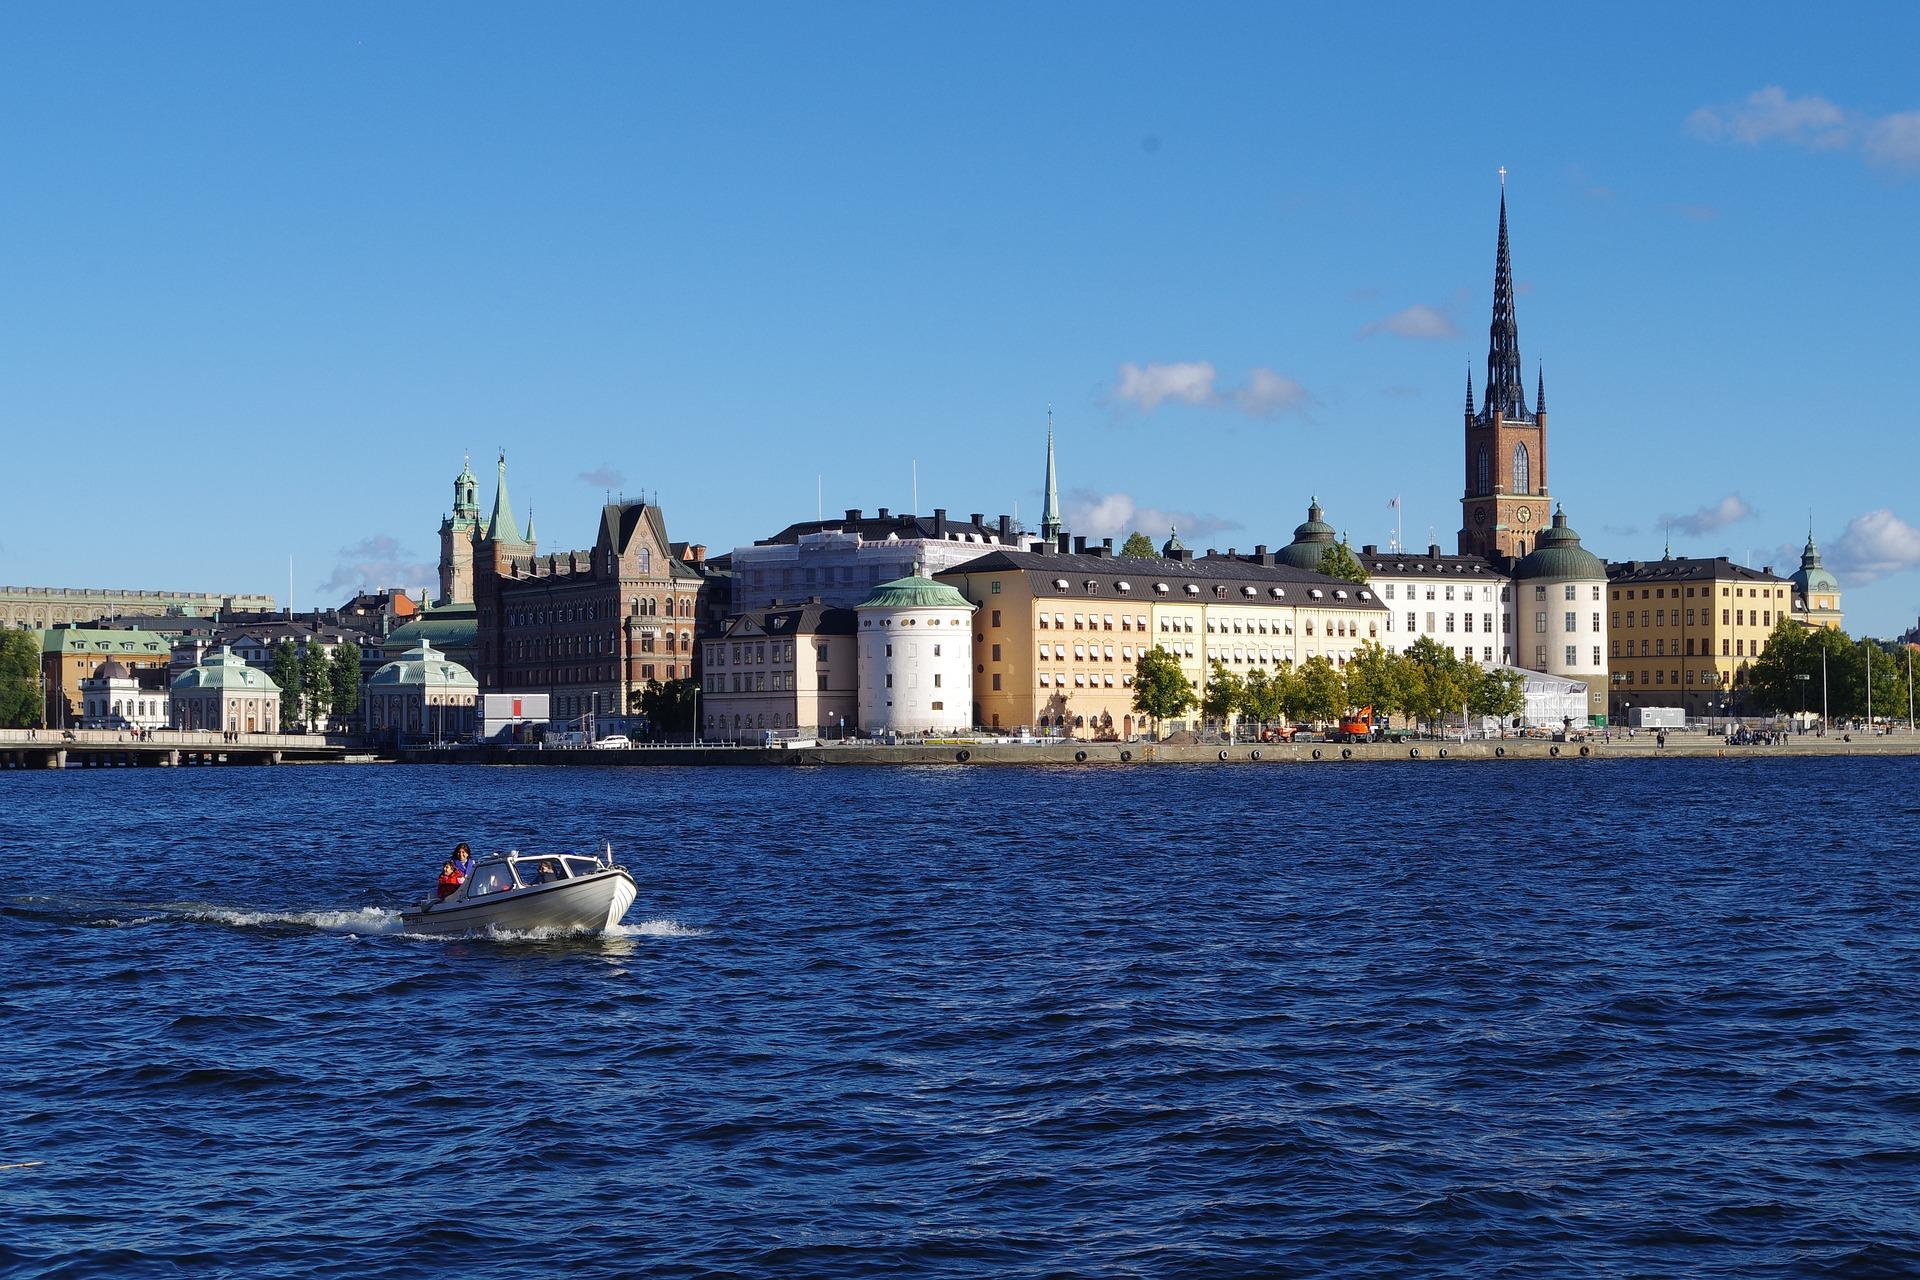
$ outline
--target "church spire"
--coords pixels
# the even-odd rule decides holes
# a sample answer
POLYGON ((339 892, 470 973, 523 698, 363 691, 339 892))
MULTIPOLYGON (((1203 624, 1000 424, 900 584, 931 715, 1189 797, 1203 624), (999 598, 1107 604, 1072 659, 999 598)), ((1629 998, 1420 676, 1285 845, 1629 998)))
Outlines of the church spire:
POLYGON ((1467 366, 1466 383, 1465 410, 1468 418, 1472 418, 1475 413, 1475 407, 1471 363, 1467 366))
POLYGON ((1510 420, 1531 420, 1525 401, 1517 332, 1505 194, 1505 168, 1501 172, 1501 188, 1493 308, 1490 332, 1485 403, 1488 415, 1498 412, 1510 420))
POLYGON ((1041 525, 1041 536, 1050 541, 1057 541, 1063 530, 1058 498, 1052 422, 1052 409, 1049 405, 1045 474, 1045 494, 1041 525))
POLYGON ((485 536, 489 541, 511 545, 520 545, 524 543, 512 512, 507 483, 507 469, 504 450, 499 453, 496 497, 488 523, 485 536))
POLYGON ((1537 381, 1536 396, 1534 408, 1537 415, 1546 413, 1546 406, 1544 390, 1544 377, 1543 368, 1537 366, 1537 381))

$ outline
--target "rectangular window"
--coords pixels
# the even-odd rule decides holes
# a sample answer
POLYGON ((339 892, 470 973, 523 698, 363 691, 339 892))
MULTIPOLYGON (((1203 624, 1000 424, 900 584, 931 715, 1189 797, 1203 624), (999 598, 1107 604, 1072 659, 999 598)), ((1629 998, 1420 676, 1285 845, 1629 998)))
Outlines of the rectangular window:
POLYGON ((1602 664, 1602 655, 1600 646, 1593 646, 1592 665, 1597 668, 1602 664))
POLYGON ((1573 601, 1577 599, 1576 588, 1574 584, 1566 584, 1564 587, 1564 599, 1568 601, 1573 601))
POLYGON ((1571 668, 1577 664, 1577 650, 1575 645, 1567 645, 1565 648, 1565 665, 1571 668))
POLYGON ((1409 632, 1413 632, 1417 631, 1417 615, 1412 612, 1406 613, 1406 627, 1409 632))
POLYGON ((1592 614, 1592 630, 1597 633, 1602 629, 1601 614, 1597 611, 1592 614))
POLYGON ((1444 620, 1446 634, 1452 634, 1455 630, 1455 615, 1452 613, 1447 613, 1444 620))
POLYGON ((992 580, 990 584, 990 594, 1001 594, 1002 585, 1000 580, 992 580))
POLYGON ((993 691, 1001 691, 1002 687, 1002 676, 998 673, 994 673, 991 678, 991 687, 993 691))
POLYGON ((1002 646, 998 643, 991 645, 991 661, 998 662, 1002 660, 1002 646))
POLYGON ((1537 611, 1535 628, 1536 634, 1544 634, 1547 630, 1547 613, 1544 611, 1537 611))
POLYGON ((1002 627, 1001 615, 1001 611, 994 609, 991 613, 991 626, 996 629, 1002 627))
POLYGON ((1564 630, 1568 632, 1573 632, 1577 630, 1577 614, 1573 611, 1566 611, 1564 615, 1564 630))

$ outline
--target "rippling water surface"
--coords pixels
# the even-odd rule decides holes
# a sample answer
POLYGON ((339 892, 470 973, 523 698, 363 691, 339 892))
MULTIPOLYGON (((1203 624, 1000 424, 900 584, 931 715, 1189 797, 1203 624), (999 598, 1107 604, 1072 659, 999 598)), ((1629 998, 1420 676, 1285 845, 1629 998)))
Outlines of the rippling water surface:
POLYGON ((1906 760, 1776 760, 1231 768, 828 770, 181 769, 1 774, 0 1273, 28 1276, 792 1275, 1889 1276, 1920 1273, 1920 785, 1906 760), (642 887, 625 929, 607 939, 420 940, 397 934, 394 908, 420 895, 456 837, 480 847, 616 844, 642 887))

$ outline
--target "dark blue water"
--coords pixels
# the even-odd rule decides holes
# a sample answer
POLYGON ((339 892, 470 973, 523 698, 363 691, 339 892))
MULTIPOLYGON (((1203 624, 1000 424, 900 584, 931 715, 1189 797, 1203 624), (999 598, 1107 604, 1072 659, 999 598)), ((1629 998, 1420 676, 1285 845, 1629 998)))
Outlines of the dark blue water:
POLYGON ((715 771, 344 768, 108 771, 0 775, 7 883, 0 893, 0 1162, 0 1230, 0 1273, 24 1276, 1238 1276, 1902 1276, 1920 1273, 1920 788, 1907 761, 1768 760, 1204 769, 715 771), (642 894, 621 936, 597 941, 419 941, 393 933, 391 910, 427 887, 447 845, 588 845, 606 836, 637 870, 642 894))

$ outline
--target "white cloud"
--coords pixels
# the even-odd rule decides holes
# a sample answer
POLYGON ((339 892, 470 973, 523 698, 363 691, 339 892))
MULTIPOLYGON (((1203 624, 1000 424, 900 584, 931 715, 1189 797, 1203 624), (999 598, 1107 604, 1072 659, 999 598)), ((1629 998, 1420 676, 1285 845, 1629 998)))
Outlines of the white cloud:
POLYGON ((1456 336, 1457 330, 1447 314, 1438 308, 1424 304, 1414 304, 1380 320, 1368 324, 1362 328, 1363 336, 1384 333, 1420 340, 1444 340, 1456 336))
POLYGON ((1885 167, 1911 172, 1920 171, 1920 111, 1910 111, 1882 117, 1868 128, 1862 144, 1868 159, 1885 167))
POLYGON ((1120 366, 1114 396, 1120 400, 1130 402, 1149 413, 1167 400, 1202 405, 1214 403, 1218 397, 1214 384, 1218 372, 1210 361, 1138 365, 1128 361, 1120 366))
POLYGON ((1791 96, 1782 87, 1772 84, 1735 103, 1698 108, 1687 117, 1686 129, 1697 138, 1712 142, 1730 141, 1750 146, 1778 142, 1813 150, 1858 149, 1870 164, 1905 172, 1920 172, 1920 111, 1903 111, 1878 117, 1843 107, 1819 95, 1791 96))
POLYGON ((1707 532, 1738 522, 1754 514, 1754 509, 1737 493, 1730 493, 1714 503, 1703 506, 1686 515, 1663 515, 1660 522, 1688 535, 1697 537, 1707 532))
POLYGON ((417 591, 421 587, 438 584, 438 566, 418 560, 395 539, 386 535, 375 535, 342 549, 333 574, 316 588, 321 595, 343 597, 361 590, 394 587, 417 591))
POLYGON ((1791 98, 1780 85, 1763 87, 1737 103, 1696 109, 1687 119, 1687 129, 1697 137, 1710 141, 1729 140, 1751 145, 1777 140, 1817 149, 1836 149, 1849 145, 1852 128, 1847 111, 1817 94, 1791 98))
POLYGON ((1170 528, 1178 528, 1183 542, 1242 527, 1238 521, 1202 513, 1169 510, 1139 505, 1132 495, 1121 493, 1102 494, 1081 488, 1068 493, 1065 504, 1067 523, 1075 533, 1092 538, 1112 537, 1118 542, 1134 531, 1144 532, 1158 544, 1164 540, 1170 528))
POLYGON ((1233 392, 1234 403, 1245 412, 1255 416, 1275 416, 1291 411, 1303 410, 1312 403, 1312 396, 1299 381, 1262 366, 1250 371, 1247 384, 1233 392))
POLYGON ((1253 417, 1274 417, 1290 412, 1303 412, 1314 402, 1311 393, 1298 381, 1263 366, 1251 369, 1243 386, 1222 387, 1216 366, 1208 360, 1141 365, 1130 362, 1121 364, 1111 399, 1134 406, 1147 413, 1168 402, 1206 407, 1235 408, 1253 417))
POLYGON ((1837 574, 1842 575, 1842 585, 1865 584, 1886 576, 1920 567, 1920 529, 1904 521, 1890 509, 1880 508, 1854 518, 1839 538, 1825 550, 1824 559, 1837 574))
POLYGON ((594 470, 578 473, 578 479, 589 486, 605 490, 618 490, 623 487, 625 479, 623 472, 604 463, 594 470))

